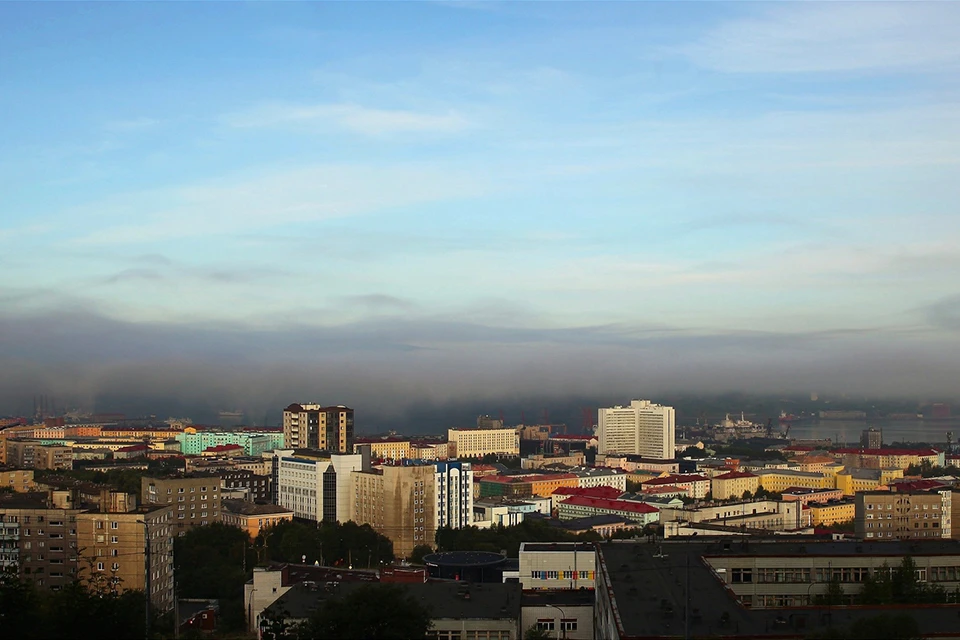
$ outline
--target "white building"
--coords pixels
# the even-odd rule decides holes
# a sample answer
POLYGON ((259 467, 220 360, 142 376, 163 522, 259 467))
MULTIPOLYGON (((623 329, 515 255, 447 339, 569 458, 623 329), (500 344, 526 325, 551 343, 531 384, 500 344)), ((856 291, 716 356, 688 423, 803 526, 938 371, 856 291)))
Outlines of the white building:
POLYGON ((615 469, 595 467, 589 468, 585 467, 571 470, 578 478, 578 487, 583 488, 589 488, 603 486, 608 486, 617 489, 622 492, 626 492, 626 481, 627 473, 620 469, 615 469))
POLYGON ((515 428, 503 428, 501 429, 448 429, 448 440, 453 450, 452 454, 459 458, 480 458, 489 454, 509 456, 520 456, 520 436, 515 428))
POLYGON ((577 589, 582 588, 593 589, 595 585, 596 556, 593 545, 589 543, 556 542, 538 543, 525 542, 520 545, 519 556, 520 581, 523 589, 577 589))
POLYGON ((471 526, 473 517, 474 498, 473 493, 473 471, 470 463, 454 461, 436 463, 435 481, 436 509, 436 526, 456 529, 471 526))
POLYGON ((351 518, 353 488, 351 473, 369 466, 369 458, 365 460, 363 454, 322 454, 315 457, 307 454, 282 456, 277 459, 278 472, 276 480, 278 505, 293 510, 295 517, 316 521, 324 520, 346 522, 351 518))
POLYGON ((652 403, 647 400, 635 400, 627 407, 619 406, 598 409, 598 423, 599 453, 635 454, 650 458, 664 460, 673 458, 675 454, 675 413, 673 408, 652 403))

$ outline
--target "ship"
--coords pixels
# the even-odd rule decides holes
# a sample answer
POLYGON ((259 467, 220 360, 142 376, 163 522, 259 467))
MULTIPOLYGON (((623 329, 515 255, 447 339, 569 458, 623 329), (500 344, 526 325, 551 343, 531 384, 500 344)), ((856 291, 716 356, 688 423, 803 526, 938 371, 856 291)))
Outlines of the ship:
POLYGON ((793 422, 799 420, 799 417, 793 414, 789 414, 784 411, 780 411, 779 422, 782 424, 788 424, 793 422))

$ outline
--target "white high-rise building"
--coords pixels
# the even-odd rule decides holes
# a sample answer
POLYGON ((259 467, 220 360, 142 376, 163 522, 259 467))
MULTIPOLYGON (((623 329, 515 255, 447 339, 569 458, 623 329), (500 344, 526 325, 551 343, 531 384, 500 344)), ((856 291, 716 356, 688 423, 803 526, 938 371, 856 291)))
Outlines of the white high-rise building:
POLYGON ((471 526, 473 522, 473 471, 470 463, 457 461, 437 462, 435 466, 436 523, 437 527, 447 527, 455 529, 471 526))
POLYGON ((605 454, 610 453, 635 454, 654 459, 672 459, 675 454, 675 408, 655 404, 647 400, 633 400, 628 407, 619 406, 598 409, 598 427, 599 453, 605 454))

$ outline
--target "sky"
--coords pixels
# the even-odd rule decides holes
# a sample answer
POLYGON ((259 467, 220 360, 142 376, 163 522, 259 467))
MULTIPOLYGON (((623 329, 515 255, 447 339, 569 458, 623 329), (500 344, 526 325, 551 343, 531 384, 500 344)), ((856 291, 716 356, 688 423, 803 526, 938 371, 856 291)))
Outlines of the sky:
POLYGON ((400 410, 418 403, 542 396, 645 397, 668 391, 838 391, 877 394, 955 395, 960 356, 960 5, 954 3, 586 3, 568 2, 114 3, 0 3, 0 412, 23 412, 38 393, 101 411, 118 398, 198 412, 240 408, 258 415, 297 400, 350 404, 381 428, 400 410))

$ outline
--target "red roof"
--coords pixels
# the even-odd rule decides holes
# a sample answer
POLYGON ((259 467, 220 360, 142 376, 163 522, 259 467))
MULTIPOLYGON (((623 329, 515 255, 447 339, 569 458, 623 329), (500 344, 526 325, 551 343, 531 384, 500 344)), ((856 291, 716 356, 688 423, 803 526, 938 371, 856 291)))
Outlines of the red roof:
POLYGON ((224 444, 222 445, 217 445, 208 447, 204 450, 207 452, 222 452, 233 451, 239 449, 243 449, 243 446, 236 444, 224 444))
POLYGON ((566 495, 571 496, 575 495, 599 498, 616 499, 623 493, 614 487, 606 486, 597 486, 595 487, 558 487, 552 494, 558 496, 566 495))
POLYGON ((677 475, 672 475, 660 478, 656 478, 642 482, 643 485, 674 485, 679 483, 708 482, 710 478, 697 474, 681 474, 677 475))
POLYGON ((642 502, 616 500, 601 498, 594 498, 586 496, 573 496, 561 502, 564 504, 610 510, 643 514, 660 512, 657 508, 642 502))
POLYGON ((754 474, 753 473, 732 471, 727 473, 714 477, 714 479, 726 480, 742 478, 753 477, 759 477, 754 474))
POLYGON ((642 492, 647 495, 655 495, 673 493, 687 493, 687 489, 679 487, 675 485, 659 485, 652 487, 643 489, 642 492))
POLYGON ((898 492, 925 491, 944 488, 948 486, 947 484, 936 480, 926 479, 898 482, 889 483, 890 490, 898 492))
POLYGON ((893 448, 879 449, 841 448, 839 449, 831 449, 830 452, 834 454, 855 454, 875 456, 892 455, 904 455, 933 456, 937 455, 941 452, 930 448, 914 449, 895 449, 893 448))

